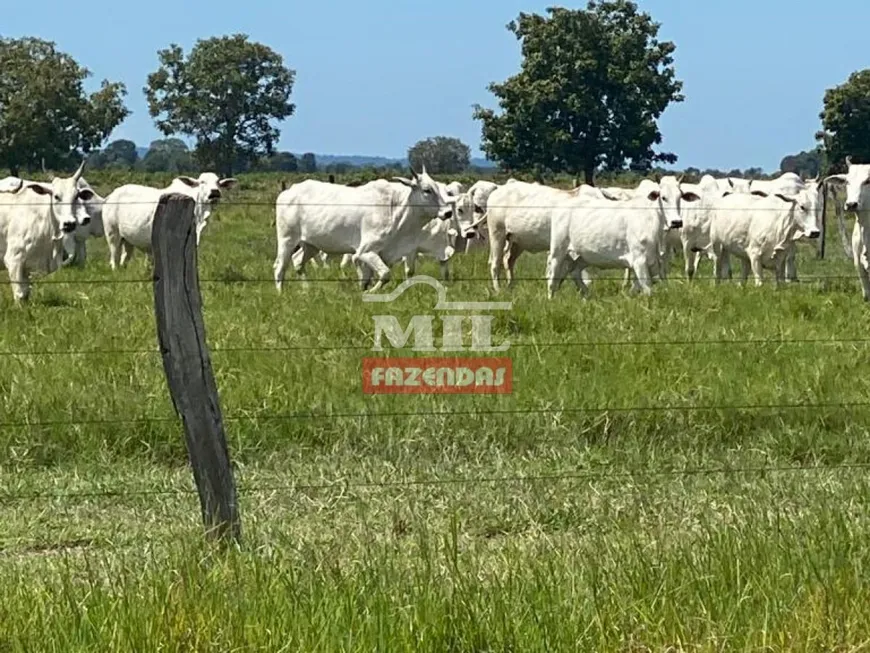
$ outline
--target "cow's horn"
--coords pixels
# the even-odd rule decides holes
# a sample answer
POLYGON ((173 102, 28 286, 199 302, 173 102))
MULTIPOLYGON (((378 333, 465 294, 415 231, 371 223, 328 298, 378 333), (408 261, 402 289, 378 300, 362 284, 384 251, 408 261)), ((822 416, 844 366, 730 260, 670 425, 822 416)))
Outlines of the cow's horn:
POLYGON ((86 162, 86 158, 83 158, 80 164, 80 165, 76 171, 73 176, 73 179, 77 181, 82 176, 85 166, 86 162))
POLYGON ((845 161, 847 166, 853 165, 852 164, 852 157, 851 155, 847 155, 845 161))

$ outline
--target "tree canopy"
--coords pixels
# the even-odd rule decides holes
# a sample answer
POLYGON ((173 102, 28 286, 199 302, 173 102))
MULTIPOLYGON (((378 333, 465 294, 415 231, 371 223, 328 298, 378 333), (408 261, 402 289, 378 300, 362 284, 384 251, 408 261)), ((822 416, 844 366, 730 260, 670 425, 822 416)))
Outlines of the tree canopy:
POLYGON ((824 107, 820 115, 823 128, 815 137, 823 143, 829 161, 832 167, 839 170, 845 169, 845 157, 852 155, 856 162, 870 163, 870 68, 852 73, 847 81, 836 87, 826 90, 823 102, 824 107))
POLYGON ((68 55, 57 50, 54 42, 29 37, 19 39, 0 38, 0 164, 17 174, 20 168, 39 169, 43 163, 52 169, 62 169, 79 160, 83 154, 99 146, 130 112, 122 102, 127 90, 124 85, 103 80, 100 89, 89 94, 84 91, 84 82, 92 73, 68 55))
POLYGON ((156 125, 166 135, 183 134, 196 139, 195 158, 202 167, 212 169, 229 176, 240 163, 251 162, 263 156, 270 156, 281 133, 273 123, 290 117, 295 112, 295 105, 289 101, 296 72, 285 67, 281 55, 264 45, 249 40, 246 34, 236 34, 197 41, 187 58, 181 47, 174 44, 158 53, 160 68, 149 76, 144 91, 148 100, 150 115, 155 118, 156 125))
POLYGON ((470 163, 470 148, 457 138, 440 136, 417 141, 408 151, 408 160, 413 169, 420 170, 424 163, 428 172, 435 174, 455 174, 466 170, 470 163))
POLYGON ((498 99, 501 113, 475 106, 474 117, 482 122, 482 150, 504 168, 582 174, 590 184, 599 165, 610 171, 621 170, 629 159, 633 170, 647 170, 656 162, 676 163, 676 155, 652 150, 663 141, 656 121, 671 102, 682 102, 682 83, 676 79, 673 64, 674 43, 656 39, 660 25, 629 0, 591 1, 584 11, 553 7, 547 9, 548 16, 523 13, 506 27, 522 42, 522 62, 520 72, 501 83, 492 83, 488 88, 498 99))

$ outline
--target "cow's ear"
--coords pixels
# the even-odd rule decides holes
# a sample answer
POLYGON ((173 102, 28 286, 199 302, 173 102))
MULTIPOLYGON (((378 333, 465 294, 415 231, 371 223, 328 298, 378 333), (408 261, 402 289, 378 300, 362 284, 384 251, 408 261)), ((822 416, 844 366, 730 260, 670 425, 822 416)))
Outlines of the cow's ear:
POLYGON ((796 198, 787 196, 781 193, 776 193, 775 196, 776 197, 782 200, 790 203, 794 204, 798 203, 796 198))
POLYGON ((683 200, 689 202, 695 202, 700 200, 700 197, 696 193, 689 191, 691 192, 685 192, 681 195, 683 200))
POLYGON ((228 189, 234 187, 238 182, 237 178, 229 178, 221 179, 217 184, 222 188, 226 188, 228 189))
POLYGON ((416 185, 415 182, 410 179, 403 177, 392 177, 392 181, 395 181, 403 184, 409 187, 413 187, 416 185))
POLYGON ((40 195, 52 195, 52 188, 45 184, 33 182, 26 185, 25 188, 30 189, 40 195))
POLYGON ((186 185, 193 188, 199 186, 199 180, 193 178, 188 176, 180 176, 175 179, 180 181, 186 185))
POLYGON ((78 194, 78 198, 83 201, 89 201, 94 198, 95 194, 91 189, 86 188, 80 190, 78 194))
POLYGON ((734 194, 733 191, 728 190, 723 192, 722 195, 723 198, 731 195, 734 194))
POLYGON ((764 197, 768 197, 768 193, 765 192, 760 190, 752 190, 750 194, 755 196, 764 197))
POLYGON ((651 201, 658 201, 660 197, 660 192, 657 190, 652 190, 648 195, 648 200, 651 201))

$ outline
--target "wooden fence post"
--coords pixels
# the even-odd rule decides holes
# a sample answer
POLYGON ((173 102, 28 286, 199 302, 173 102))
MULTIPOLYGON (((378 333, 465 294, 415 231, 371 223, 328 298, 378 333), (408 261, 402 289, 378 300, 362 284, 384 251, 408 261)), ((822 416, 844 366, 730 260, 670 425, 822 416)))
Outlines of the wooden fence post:
POLYGON ((817 255, 818 259, 825 259, 826 239, 826 231, 828 199, 828 186, 822 182, 822 206, 820 232, 820 240, 817 255))
POLYGON ((203 520, 208 536, 221 540, 240 540, 241 532, 236 489, 223 425, 218 393, 206 343, 198 273, 193 199, 181 194, 167 194, 160 199, 153 222, 152 245, 154 264, 153 281, 155 308, 158 336, 164 369, 173 403, 182 420, 189 457, 199 495, 203 520))

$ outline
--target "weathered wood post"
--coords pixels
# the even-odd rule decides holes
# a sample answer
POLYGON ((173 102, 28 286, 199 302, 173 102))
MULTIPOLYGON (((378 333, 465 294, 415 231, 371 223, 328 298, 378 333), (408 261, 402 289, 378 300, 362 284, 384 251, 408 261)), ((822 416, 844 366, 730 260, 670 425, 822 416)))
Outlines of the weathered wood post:
POLYGON ((153 223, 152 242, 154 264, 153 285, 158 338, 165 372, 174 407, 182 420, 189 457, 199 495, 203 521, 209 537, 225 541, 240 541, 241 532, 236 489, 223 425, 218 393, 211 366, 204 328, 198 273, 193 199, 176 193, 164 195, 160 200, 153 223))
POLYGON ((825 259, 826 231, 826 218, 828 202, 828 187, 822 180, 822 206, 820 232, 820 240, 818 250, 818 259, 825 259))

